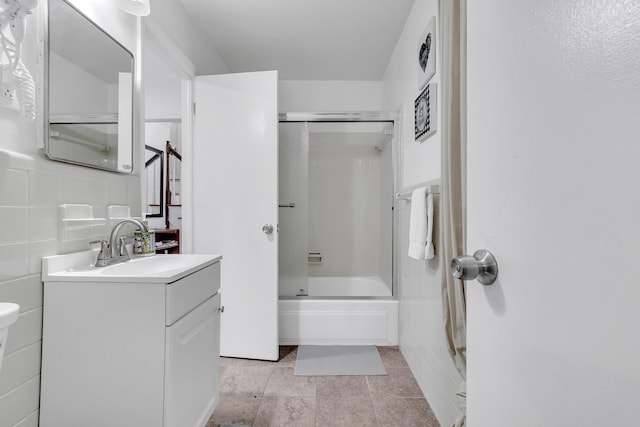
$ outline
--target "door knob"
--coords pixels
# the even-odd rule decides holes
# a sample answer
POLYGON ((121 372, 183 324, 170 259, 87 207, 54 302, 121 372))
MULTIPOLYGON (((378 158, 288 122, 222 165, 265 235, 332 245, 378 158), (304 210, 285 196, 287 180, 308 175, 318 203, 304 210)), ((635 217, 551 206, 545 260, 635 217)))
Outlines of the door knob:
POLYGON ((271 224, 266 224, 262 227, 262 231, 266 234, 272 234, 274 230, 274 226, 271 224))
POLYGON ((450 268, 452 273, 455 278, 463 280, 473 280, 477 278, 478 282, 484 285, 491 285, 497 279, 498 271, 498 266, 495 258, 488 250, 480 249, 475 252, 473 256, 465 255, 455 257, 451 262, 450 268))

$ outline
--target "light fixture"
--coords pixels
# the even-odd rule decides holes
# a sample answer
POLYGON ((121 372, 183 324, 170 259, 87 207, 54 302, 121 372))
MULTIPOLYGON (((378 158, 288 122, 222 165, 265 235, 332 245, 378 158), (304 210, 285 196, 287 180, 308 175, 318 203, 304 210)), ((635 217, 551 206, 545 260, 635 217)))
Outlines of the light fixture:
POLYGON ((149 0, 116 0, 116 4, 124 11, 131 14, 138 16, 146 16, 150 14, 150 5, 149 0))

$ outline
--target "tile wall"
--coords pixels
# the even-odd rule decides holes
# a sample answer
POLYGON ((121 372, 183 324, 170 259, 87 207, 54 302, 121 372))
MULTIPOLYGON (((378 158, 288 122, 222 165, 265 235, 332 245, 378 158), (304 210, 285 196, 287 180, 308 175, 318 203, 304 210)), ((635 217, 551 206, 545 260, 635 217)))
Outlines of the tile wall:
POLYGON ((105 217, 107 204, 128 204, 132 209, 132 215, 140 215, 140 180, 138 176, 121 175, 49 161, 36 154, 22 154, 3 149, 0 141, 0 216, 2 223, 0 230, 0 301, 17 303, 21 306, 19 320, 10 328, 5 355, 0 376, 0 427, 11 426, 38 426, 40 363, 42 333, 43 285, 40 278, 42 257, 90 248, 87 241, 94 238, 106 238, 107 232, 106 227, 95 227, 75 236, 70 240, 62 240, 58 225, 58 206, 63 203, 86 203, 93 204, 95 217, 105 217))
POLYGON ((396 208, 399 224, 399 253, 398 257, 399 269, 399 338, 400 348, 425 396, 442 426, 452 425, 458 413, 458 405, 455 394, 461 379, 451 359, 448 351, 442 318, 441 274, 446 273, 438 258, 438 252, 440 236, 439 207, 440 197, 436 196, 434 200, 434 243, 437 257, 427 261, 417 261, 407 256, 409 237, 410 202, 398 201, 396 208))

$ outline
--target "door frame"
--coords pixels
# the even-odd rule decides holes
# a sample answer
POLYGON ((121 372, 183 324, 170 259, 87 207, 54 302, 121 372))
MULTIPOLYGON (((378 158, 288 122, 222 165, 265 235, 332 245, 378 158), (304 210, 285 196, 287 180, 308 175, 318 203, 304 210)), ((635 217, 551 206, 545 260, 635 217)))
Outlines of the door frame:
MULTIPOLYGON (((148 48, 159 56, 179 77, 181 89, 180 117, 146 117, 144 110, 144 101, 142 104, 144 121, 160 121, 181 123, 181 137, 183 161, 182 188, 182 204, 181 253, 192 253, 192 211, 191 207, 192 195, 191 183, 193 176, 188 172, 192 170, 193 130, 193 89, 196 73, 195 66, 183 52, 153 19, 144 19, 143 24, 143 37, 144 43, 142 51, 148 48)), ((143 158, 144 152, 144 144, 141 144, 140 150, 143 158)), ((144 182, 141 178, 141 190, 144 189, 144 182)), ((144 87, 143 89, 143 101, 144 99, 144 87)))
MULTIPOLYGON (((396 211, 397 194, 400 188, 399 162, 403 159, 402 143, 401 116, 400 112, 380 111, 369 111, 335 112, 329 111, 325 112, 284 112, 279 114, 279 123, 286 123, 304 122, 313 123, 347 123, 351 122, 372 123, 389 123, 392 127, 392 187, 393 191, 392 208, 392 289, 391 299, 398 299, 398 258, 397 231, 399 226, 396 211)), ((367 297, 367 299, 389 299, 389 297, 367 297)))

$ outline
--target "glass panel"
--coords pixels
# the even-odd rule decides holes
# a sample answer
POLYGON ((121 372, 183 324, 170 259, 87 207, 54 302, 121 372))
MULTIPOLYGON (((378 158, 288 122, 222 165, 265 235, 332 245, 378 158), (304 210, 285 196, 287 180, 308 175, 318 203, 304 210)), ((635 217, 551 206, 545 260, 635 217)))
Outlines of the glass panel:
POLYGON ((306 123, 281 123, 279 127, 279 202, 280 206, 279 211, 279 296, 308 295, 308 246, 307 242, 308 226, 308 179, 309 157, 309 138, 308 127, 306 123))
POLYGON ((309 125, 309 251, 318 254, 313 263, 309 257, 309 295, 345 297, 392 296, 392 214, 393 195, 392 152, 391 135, 384 131, 386 123, 314 123, 309 125))

